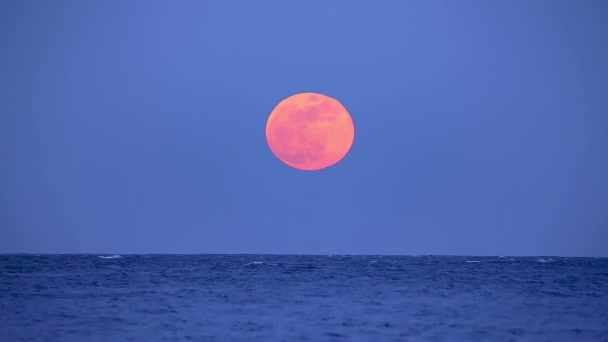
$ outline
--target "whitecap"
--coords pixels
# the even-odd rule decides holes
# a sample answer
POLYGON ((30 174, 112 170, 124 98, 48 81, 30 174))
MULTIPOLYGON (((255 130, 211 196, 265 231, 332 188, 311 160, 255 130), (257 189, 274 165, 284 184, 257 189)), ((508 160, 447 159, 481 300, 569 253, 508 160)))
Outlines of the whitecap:
POLYGON ((99 258, 106 259, 118 259, 123 257, 120 255, 112 255, 110 256, 98 256, 99 258))
POLYGON ((470 263, 478 263, 481 261, 475 260, 468 260, 465 262, 470 263))

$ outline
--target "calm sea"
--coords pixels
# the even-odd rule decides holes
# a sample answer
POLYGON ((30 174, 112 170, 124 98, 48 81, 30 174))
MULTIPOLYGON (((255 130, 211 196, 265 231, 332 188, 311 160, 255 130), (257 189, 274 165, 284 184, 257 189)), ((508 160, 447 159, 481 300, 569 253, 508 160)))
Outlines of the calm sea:
POLYGON ((214 255, 0 255, 0 341, 300 341, 579 341, 608 341, 608 258, 387 256, 214 255))

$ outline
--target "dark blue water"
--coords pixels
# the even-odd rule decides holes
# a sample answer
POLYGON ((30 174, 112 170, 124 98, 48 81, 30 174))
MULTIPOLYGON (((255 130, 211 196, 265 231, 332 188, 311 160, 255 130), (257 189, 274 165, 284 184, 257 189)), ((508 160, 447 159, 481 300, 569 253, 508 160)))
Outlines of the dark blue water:
POLYGON ((401 341, 405 340, 490 341, 608 341, 608 259, 541 257, 529 258, 494 257, 376 256, 283 256, 261 255, 126 255, 106 258, 96 255, 0 255, 0 341, 147 341, 306 340, 315 341, 334 340, 401 341))

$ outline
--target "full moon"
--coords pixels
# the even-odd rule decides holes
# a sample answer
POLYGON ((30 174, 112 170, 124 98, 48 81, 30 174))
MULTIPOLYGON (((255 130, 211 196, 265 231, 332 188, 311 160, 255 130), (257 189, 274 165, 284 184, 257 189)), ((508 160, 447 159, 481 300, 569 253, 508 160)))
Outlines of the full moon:
POLYGON ((269 115, 266 125, 266 138, 270 149, 277 158, 284 163, 296 169, 310 171, 323 169, 333 165, 342 160, 351 148, 354 138, 354 125, 351 117, 345 107, 337 100, 329 96, 317 93, 300 93, 288 97, 279 102, 269 115))

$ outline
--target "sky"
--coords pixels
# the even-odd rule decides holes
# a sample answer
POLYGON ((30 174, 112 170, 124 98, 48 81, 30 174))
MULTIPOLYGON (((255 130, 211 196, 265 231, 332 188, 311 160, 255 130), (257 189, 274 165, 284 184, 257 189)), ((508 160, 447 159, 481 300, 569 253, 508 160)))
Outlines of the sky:
POLYGON ((206 253, 519 255, 608 256, 608 39, 608 1, 513 0, 309 1, 29 1, 7 0, 0 3, 0 253, 206 253), (347 108, 355 123, 355 139, 351 150, 339 164, 316 172, 295 170, 277 160, 264 139, 266 119, 278 101, 300 92, 318 92, 336 98, 347 108))

